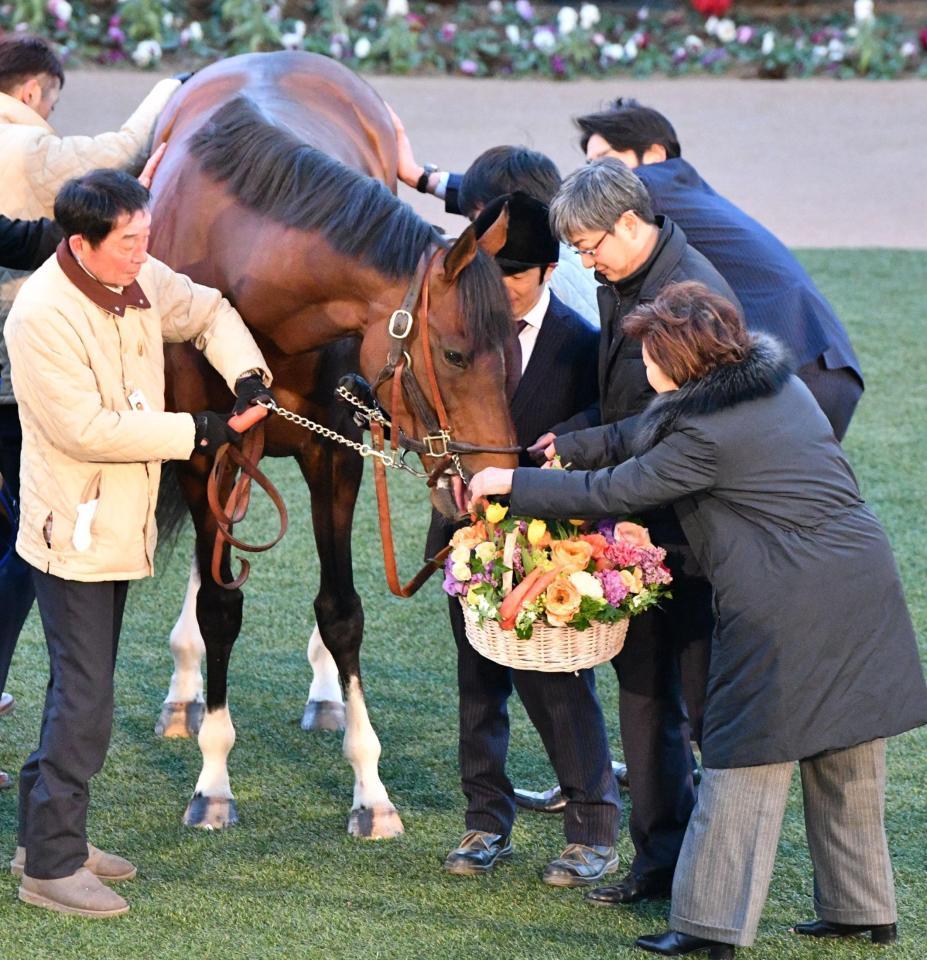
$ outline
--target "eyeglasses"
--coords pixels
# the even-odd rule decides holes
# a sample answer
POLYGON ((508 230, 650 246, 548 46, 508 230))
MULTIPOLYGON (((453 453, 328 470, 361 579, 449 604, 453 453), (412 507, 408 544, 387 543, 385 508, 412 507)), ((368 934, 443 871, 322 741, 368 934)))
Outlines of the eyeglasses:
POLYGON ((604 241, 612 232, 607 230, 591 249, 583 249, 572 244, 566 244, 570 249, 582 257, 593 257, 596 255, 599 248, 604 241))

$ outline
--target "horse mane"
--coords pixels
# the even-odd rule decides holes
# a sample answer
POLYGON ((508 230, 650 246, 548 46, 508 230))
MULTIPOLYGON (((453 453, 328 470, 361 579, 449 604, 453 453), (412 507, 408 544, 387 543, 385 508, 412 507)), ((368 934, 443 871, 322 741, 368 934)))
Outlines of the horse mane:
MULTIPOLYGON (((250 98, 241 94, 223 105, 192 137, 188 148, 207 175, 224 184, 242 205, 291 228, 319 231, 334 249, 394 279, 412 278, 422 252, 431 244, 447 248, 447 241, 408 205, 397 198, 383 182, 354 169, 301 140, 293 130, 274 121, 250 98)), ((510 311, 495 263, 481 251, 458 277, 458 296, 465 319, 478 349, 501 347, 511 334, 510 311)))

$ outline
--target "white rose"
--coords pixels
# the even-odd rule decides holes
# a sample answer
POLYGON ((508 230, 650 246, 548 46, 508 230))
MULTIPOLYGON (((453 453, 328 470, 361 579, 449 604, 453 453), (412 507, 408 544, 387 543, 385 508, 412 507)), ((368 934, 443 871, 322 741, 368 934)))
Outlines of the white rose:
POLYGON ((604 592, 601 583, 595 576, 585 571, 579 571, 570 574, 569 579, 573 585, 577 588, 582 596, 597 599, 604 599, 604 592))
POLYGON ((717 29, 719 22, 719 18, 713 15, 707 19, 704 25, 705 32, 710 36, 714 35, 717 29))
POLYGON ((634 39, 630 39, 624 47, 624 56, 629 61, 635 60, 638 54, 638 47, 634 39))
POLYGON ((387 0, 386 13, 386 17, 404 17, 408 15, 409 9, 408 0, 387 0))
POLYGON ((542 28, 535 31, 532 42, 537 49, 543 52, 550 52, 556 47, 556 38, 550 29, 546 28, 542 28))
POLYGON ((734 42, 737 36, 737 28, 735 23, 731 18, 726 18, 719 21, 716 31, 716 38, 725 44, 734 42))
POLYGON ((775 35, 773 31, 766 31, 763 36, 761 46, 761 51, 764 56, 768 56, 773 52, 775 45, 775 35))
POLYGON ((355 42, 354 49, 354 55, 359 59, 364 59, 369 56, 371 49, 371 43, 369 39, 365 37, 361 37, 355 42))
POLYGON ((513 45, 519 44, 521 37, 520 30, 518 26, 514 24, 508 24, 505 29, 506 36, 509 42, 513 45))
POLYGON ((564 6, 558 11, 557 18, 559 32, 564 35, 571 33, 576 28, 579 18, 578 13, 574 8, 564 6))
POLYGON ((857 23, 867 23, 873 20, 874 16, 874 5, 873 0, 855 0, 854 5, 854 18, 857 23))
POLYGON ((623 59, 625 50, 624 46, 619 43, 612 43, 604 45, 601 49, 603 58, 615 62, 619 62, 623 59))
POLYGON ((579 14, 579 21, 582 28, 588 30, 600 22, 601 16, 599 9, 595 4, 589 3, 585 3, 580 7, 579 14))
POLYGON ((469 562, 470 556, 470 548, 465 546, 458 546, 451 552, 450 557, 453 564, 465 564, 469 562))
POLYGON ((132 55, 133 60, 139 67, 146 67, 160 60, 162 52, 159 43, 152 39, 140 41, 132 55))
POLYGON ((480 561, 485 565, 492 561, 495 557, 496 551, 495 545, 490 542, 481 542, 475 549, 475 554, 480 561))
POLYGON ((464 582, 471 580, 472 574, 468 566, 464 563, 457 564, 456 563, 452 565, 452 575, 457 581, 464 582))

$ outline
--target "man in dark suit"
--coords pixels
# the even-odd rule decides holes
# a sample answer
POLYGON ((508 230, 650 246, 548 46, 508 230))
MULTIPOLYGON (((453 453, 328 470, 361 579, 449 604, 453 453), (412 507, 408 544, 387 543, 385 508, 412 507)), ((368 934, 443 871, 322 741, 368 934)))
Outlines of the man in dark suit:
MULTIPOLYGON (((468 643, 458 599, 449 597, 450 619, 458 650, 460 713, 459 757, 463 790, 467 798, 466 832, 443 866, 452 874, 475 875, 490 871, 498 860, 512 856, 511 833, 515 812, 513 789, 505 771, 509 734, 507 702, 514 686, 541 737, 566 797, 564 828, 568 846, 546 866, 542 879, 553 886, 577 886, 594 883, 619 866, 615 848, 620 806, 592 669, 573 674, 510 670, 481 656, 468 643)), ((519 443, 525 445, 549 427, 596 401, 596 331, 549 292, 547 282, 557 262, 558 244, 549 230, 547 206, 523 193, 513 193, 490 202, 476 222, 478 234, 494 223, 504 207, 508 208, 508 238, 497 256, 519 329, 513 379, 512 414, 519 443)), ((449 541, 454 527, 436 516, 429 535, 429 551, 434 551, 449 541)), ((525 454, 521 464, 531 465, 525 454)))
POLYGON ((611 109, 578 118, 576 122, 581 131, 581 145, 589 161, 609 156, 620 160, 636 172, 651 196, 654 212, 668 217, 683 229, 691 246, 704 255, 729 283, 740 299, 749 329, 769 332, 786 344, 798 366, 797 372, 812 392, 831 423, 838 440, 844 436, 863 389, 862 371, 846 330, 823 295, 791 252, 767 229, 713 189, 683 157, 674 128, 665 116, 630 99, 619 98, 611 109))
MULTIPOLYGON (((706 690, 709 646, 713 625, 710 586, 702 575, 672 510, 654 510, 641 518, 655 542, 666 548, 673 577, 673 600, 632 620, 624 649, 613 661, 619 683, 619 717, 631 799, 630 831, 636 854, 627 875, 616 885, 593 890, 586 896, 592 903, 612 905, 669 896, 673 873, 695 798, 690 738, 698 742, 706 690)), ((589 439, 640 413, 652 398, 639 342, 622 334, 623 319, 640 304, 654 299, 667 284, 685 280, 698 280, 736 304, 736 295, 707 259, 688 245, 684 232, 668 218, 654 215, 645 186, 622 162, 606 158, 571 173, 550 205, 553 233, 572 244, 587 266, 596 270, 601 327, 597 373, 600 403, 555 426, 532 446, 534 451, 557 455, 579 470, 605 465, 591 461, 589 451, 601 448, 589 439)))

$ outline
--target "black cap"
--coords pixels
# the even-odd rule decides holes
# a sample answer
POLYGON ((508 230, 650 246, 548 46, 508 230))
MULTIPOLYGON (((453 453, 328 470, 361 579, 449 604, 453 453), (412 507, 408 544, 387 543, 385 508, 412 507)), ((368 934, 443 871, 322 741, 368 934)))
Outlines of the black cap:
POLYGON ((508 228, 506 242, 495 258, 501 269, 527 268, 559 262, 559 243, 552 233, 549 224, 547 205, 521 191, 497 197, 486 205, 473 224, 478 238, 494 224, 504 206, 508 205, 508 228))

